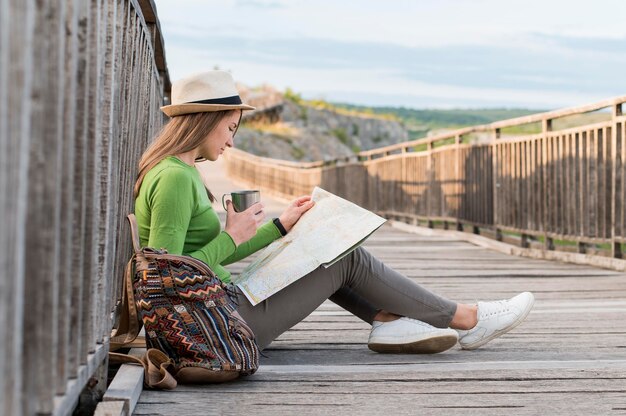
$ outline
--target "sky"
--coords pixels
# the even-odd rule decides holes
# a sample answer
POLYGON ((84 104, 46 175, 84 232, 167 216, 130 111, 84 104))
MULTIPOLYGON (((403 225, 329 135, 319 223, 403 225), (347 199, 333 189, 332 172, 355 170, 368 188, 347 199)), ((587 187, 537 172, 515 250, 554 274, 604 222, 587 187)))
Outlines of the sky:
POLYGON ((401 106, 413 108, 524 108, 548 110, 580 105, 626 94, 626 1, 620 0, 308 0, 155 0, 165 44, 166 57, 172 81, 205 70, 217 68, 230 71, 236 80, 251 87, 268 84, 280 90, 290 88, 305 98, 374 106, 401 106))

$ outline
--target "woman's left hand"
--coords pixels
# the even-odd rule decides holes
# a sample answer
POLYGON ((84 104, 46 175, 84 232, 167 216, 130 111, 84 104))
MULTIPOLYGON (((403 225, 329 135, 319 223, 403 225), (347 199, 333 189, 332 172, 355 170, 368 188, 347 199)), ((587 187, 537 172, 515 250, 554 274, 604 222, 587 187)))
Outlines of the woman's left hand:
POLYGON ((305 212, 312 208, 315 202, 311 200, 311 195, 305 195, 307 196, 302 196, 291 202, 290 204, 280 216, 279 219, 286 231, 289 232, 291 229, 305 212))

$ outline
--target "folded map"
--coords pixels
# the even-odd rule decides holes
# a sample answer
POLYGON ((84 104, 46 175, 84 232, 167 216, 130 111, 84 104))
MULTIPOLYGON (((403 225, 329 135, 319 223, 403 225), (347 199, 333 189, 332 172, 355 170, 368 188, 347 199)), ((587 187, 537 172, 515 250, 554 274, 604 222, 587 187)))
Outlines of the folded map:
POLYGON ((242 273, 234 278, 234 282, 242 291, 254 306, 314 270, 321 266, 328 267, 351 252, 384 223, 385 219, 357 205, 320 188, 316 187, 311 195, 315 205, 303 215, 288 234, 268 245, 242 273))

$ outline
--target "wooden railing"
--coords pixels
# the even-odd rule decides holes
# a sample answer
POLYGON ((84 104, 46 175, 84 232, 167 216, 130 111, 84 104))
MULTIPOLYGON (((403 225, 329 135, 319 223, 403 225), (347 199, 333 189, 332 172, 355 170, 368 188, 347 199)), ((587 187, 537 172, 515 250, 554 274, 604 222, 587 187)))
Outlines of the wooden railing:
POLYGON ((389 218, 436 227, 470 231, 521 245, 548 251, 560 250, 622 258, 622 245, 626 240, 626 215, 624 203, 626 184, 624 163, 626 159, 625 118, 622 114, 624 96, 585 106, 555 111, 457 130, 431 137, 362 152, 352 157, 309 163, 297 163, 257 157, 231 148, 226 155, 228 173, 233 179, 286 198, 309 193, 317 185, 389 218))
POLYGON ((138 158, 150 138, 164 121, 159 108, 169 94, 169 79, 163 55, 163 43, 151 0, 70 0, 51 2, 28 0, 10 0, 0 2, 0 209, 3 225, 0 237, 0 415, 70 414, 86 386, 102 392, 106 382, 106 356, 114 306, 120 289, 123 267, 130 253, 130 239, 124 217, 132 208, 132 190, 138 158))

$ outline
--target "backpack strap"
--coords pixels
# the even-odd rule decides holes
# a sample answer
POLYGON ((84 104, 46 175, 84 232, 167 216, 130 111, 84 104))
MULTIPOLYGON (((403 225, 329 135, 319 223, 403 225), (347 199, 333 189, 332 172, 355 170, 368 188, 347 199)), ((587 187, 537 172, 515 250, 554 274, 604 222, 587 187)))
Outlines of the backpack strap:
POLYGON ((161 351, 157 349, 152 348, 147 351, 145 355, 141 357, 137 357, 132 355, 109 352, 109 363, 132 363, 142 365, 144 369, 144 384, 149 387, 159 389, 171 390, 177 387, 177 382, 172 373, 174 367, 171 359, 161 351))
POLYGON ((125 270, 120 309, 120 317, 117 325, 113 330, 110 340, 110 351, 114 351, 120 348, 127 347, 136 339, 141 328, 140 320, 135 305, 133 287, 133 266, 135 263, 137 255, 141 253, 136 220, 134 214, 129 214, 127 218, 130 224, 133 246, 135 253, 128 262, 125 270))
POLYGON ((137 254, 141 252, 140 243, 139 233, 135 215, 132 213, 127 216, 130 225, 132 242, 134 251, 137 254))
POLYGON ((127 264, 126 270, 124 276, 123 289, 120 308, 120 315, 117 326, 113 330, 110 340, 110 350, 113 351, 125 347, 136 339, 140 330, 140 324, 134 300, 133 287, 132 283, 133 267, 135 259, 135 254, 127 264))

